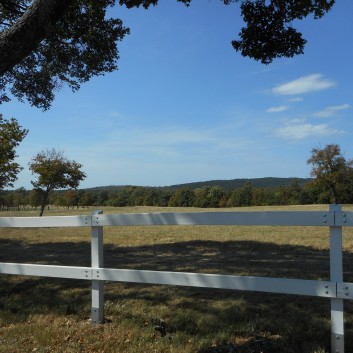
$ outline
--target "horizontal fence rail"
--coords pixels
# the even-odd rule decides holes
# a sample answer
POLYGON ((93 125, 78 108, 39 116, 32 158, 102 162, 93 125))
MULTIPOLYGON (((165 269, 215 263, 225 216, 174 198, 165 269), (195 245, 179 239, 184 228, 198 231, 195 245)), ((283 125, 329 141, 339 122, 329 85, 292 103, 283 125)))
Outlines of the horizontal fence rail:
MULTIPOLYGON (((137 226, 160 225, 233 225, 256 226, 335 226, 334 212, 324 212, 312 211, 308 212, 298 211, 293 212, 285 211, 271 211, 269 212, 210 212, 168 213, 143 213, 121 214, 102 214, 86 216, 15 217, 0 217, 0 228, 4 228, 8 227, 15 228, 74 227, 107 226, 137 226)), ((350 221, 349 225, 353 225, 353 215, 350 216, 344 213, 350 221)))
MULTIPOLYGON (((315 296, 329 298, 337 298, 337 289, 336 284, 328 281, 321 281, 277 278, 246 276, 241 276, 179 272, 118 269, 82 267, 45 265, 6 263, 0 263, 1 267, 1 273, 16 275, 24 275, 87 280, 111 281, 132 283, 157 284, 220 289, 228 289, 244 291, 248 291, 315 296)), ((341 283, 342 293, 349 299, 353 299, 352 295, 346 294, 348 291, 346 283, 341 283)))
POLYGON ((64 227, 91 227, 92 223, 92 216, 52 216, 48 217, 0 217, 0 228, 41 228, 64 227))
POLYGON ((92 282, 92 311, 91 315, 93 323, 104 323, 104 281, 197 287, 300 295, 328 298, 331 300, 331 352, 344 353, 344 332, 343 301, 349 299, 353 299, 353 283, 343 283, 342 246, 342 226, 353 226, 353 212, 342 212, 340 205, 331 205, 328 212, 306 211, 233 212, 196 212, 162 213, 110 214, 103 214, 100 210, 91 215, 83 216, 31 217, 0 217, 0 228, 43 228, 66 227, 91 227, 91 267, 61 266, 13 263, 0 263, 0 274, 37 276, 83 280, 88 280, 92 282), (330 239, 330 281, 294 279, 195 273, 103 268, 103 226, 152 226, 154 225, 198 225, 209 226, 213 225, 244 226, 317 226, 328 227, 330 239))

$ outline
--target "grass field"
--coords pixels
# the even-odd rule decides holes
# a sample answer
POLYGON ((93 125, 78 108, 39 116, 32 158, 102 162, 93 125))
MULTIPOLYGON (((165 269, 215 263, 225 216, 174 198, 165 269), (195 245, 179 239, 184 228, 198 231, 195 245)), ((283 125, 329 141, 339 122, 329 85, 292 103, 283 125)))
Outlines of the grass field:
MULTIPOLYGON (((92 327, 90 320, 91 294, 90 282, 71 280, 0 275, 0 353, 55 352, 182 353, 329 353, 330 341, 330 300, 322 298, 167 286, 110 283, 105 283, 105 312, 107 323, 92 327)), ((145 227, 104 227, 104 267, 197 272, 312 279, 329 279, 329 245, 328 228, 318 227, 168 226, 149 226, 145 227)), ((44 263, 78 266, 90 266, 90 228, 41 229, 0 229, 0 262, 44 263)), ((344 251, 345 281, 353 282, 353 229, 345 228, 344 233, 344 251)), ((134 207, 104 209, 104 213, 132 212, 218 211, 207 209, 187 209, 134 207)), ((257 207, 221 210, 226 211, 291 210, 327 210, 328 206, 257 207)), ((353 304, 347 301, 345 307, 346 347, 353 347, 353 304)), ((63 215, 90 214, 93 209, 65 210, 48 210, 44 215, 63 215)), ((30 212, 1 212, 0 216, 36 216, 30 212)))

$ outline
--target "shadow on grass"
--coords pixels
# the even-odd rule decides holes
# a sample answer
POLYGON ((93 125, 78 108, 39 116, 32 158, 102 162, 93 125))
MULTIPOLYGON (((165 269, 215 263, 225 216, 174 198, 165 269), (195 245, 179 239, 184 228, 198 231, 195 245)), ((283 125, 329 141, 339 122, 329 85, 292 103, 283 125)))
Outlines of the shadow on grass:
MULTIPOLYGON (((205 272, 228 274, 237 274, 246 275, 328 280, 329 276, 329 250, 319 250, 309 247, 297 245, 281 245, 267 242, 249 241, 206 241, 198 240, 141 246, 121 247, 110 244, 104 244, 104 267, 111 268, 127 268, 166 271, 205 272)), ((90 257, 91 251, 89 242, 66 242, 28 243, 17 240, 7 239, 0 239, 0 262, 32 263, 74 266, 90 266, 90 257)), ((348 270, 353 260, 353 254, 347 251, 344 255, 344 267, 348 270)), ((353 273, 349 271, 344 271, 345 281, 353 281, 353 273)))
MULTIPOLYGON (((209 335, 211 331, 231 337, 237 336, 239 341, 229 344, 223 343, 199 350, 199 353, 246 352, 315 352, 313 346, 328 348, 330 344, 329 307, 329 300, 319 298, 182 287, 169 287, 134 284, 107 283, 105 298, 107 303, 123 303, 129 301, 136 303, 142 301, 150 307, 161 305, 168 307, 167 321, 171 336, 176 332, 183 332, 189 335, 209 335), (210 321, 206 324, 200 322, 203 315, 210 321), (212 301, 221 302, 225 305, 213 305, 212 301)), ((300 246, 282 245, 252 241, 205 241, 199 240, 146 246, 120 247, 110 244, 104 246, 104 267, 172 271, 196 272, 327 280, 329 276, 329 251, 300 246)), ((12 276, 2 275, 0 279, 0 310, 15 313, 18 321, 25 320, 38 308, 40 314, 53 313, 64 315, 73 314, 83 319, 89 317, 91 294, 89 281, 83 281, 12 276)), ((0 239, 0 262, 32 263, 74 266, 90 266, 90 242, 67 243, 57 242, 29 244, 21 241, 0 239)), ((352 307, 350 303, 346 307, 348 311, 346 345, 353 346, 353 330, 352 307)), ((131 311, 127 314, 137 325, 148 320, 152 326, 158 318, 131 311)), ((349 269, 353 261, 353 253, 344 253, 345 268, 349 269)), ((346 272, 344 281, 352 281, 352 273, 346 272)), ((113 317, 115 312, 111 310, 113 317)))

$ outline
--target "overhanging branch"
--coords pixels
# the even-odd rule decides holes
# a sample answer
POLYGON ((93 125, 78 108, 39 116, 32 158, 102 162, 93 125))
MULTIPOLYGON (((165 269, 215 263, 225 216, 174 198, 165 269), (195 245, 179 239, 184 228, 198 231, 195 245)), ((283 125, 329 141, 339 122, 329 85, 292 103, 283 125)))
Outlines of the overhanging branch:
POLYGON ((75 0, 35 0, 31 6, 26 11, 20 19, 10 28, 0 33, 0 76, 7 72, 29 55, 32 51, 38 47, 39 43, 49 35, 55 27, 56 23, 64 16, 68 8, 75 0))

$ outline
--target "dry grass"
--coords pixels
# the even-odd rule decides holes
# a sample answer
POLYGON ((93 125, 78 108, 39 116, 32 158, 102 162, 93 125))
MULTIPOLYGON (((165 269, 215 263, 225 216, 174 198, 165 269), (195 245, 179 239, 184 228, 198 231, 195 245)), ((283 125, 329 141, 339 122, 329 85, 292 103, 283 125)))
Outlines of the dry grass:
MULTIPOLYGON (((132 284, 105 283, 105 310, 107 323, 93 328, 90 322, 90 283, 83 281, 12 276, 2 275, 0 281, 0 352, 61 352, 107 352, 200 353, 251 352, 324 353, 329 351, 330 340, 329 300, 317 298, 190 288, 132 284), (165 336, 155 330, 162 320, 166 325, 165 336)), ((108 227, 104 228, 105 250, 105 267, 201 272, 313 279, 328 279, 329 273, 328 229, 320 227, 240 227, 218 226, 150 226, 146 227, 108 227)), ((0 229, 1 262, 45 263, 82 266, 90 266, 90 230, 86 228, 67 228, 63 229, 0 229)), ((344 237, 345 281, 352 281, 353 239, 351 229, 345 229, 344 237)), ((104 209, 104 213, 133 212, 216 211, 211 210, 132 207, 120 209, 104 209)), ((353 309, 351 303, 346 304, 346 346, 353 347, 353 309)), ((225 211, 282 210, 303 210, 301 206, 286 207, 227 209, 225 211)), ((51 210, 45 215, 89 214, 92 210, 51 210)), ((4 212, 0 216, 34 216, 29 213, 9 213, 4 212)), ((327 206, 306 206, 310 210, 327 210, 327 206)))

